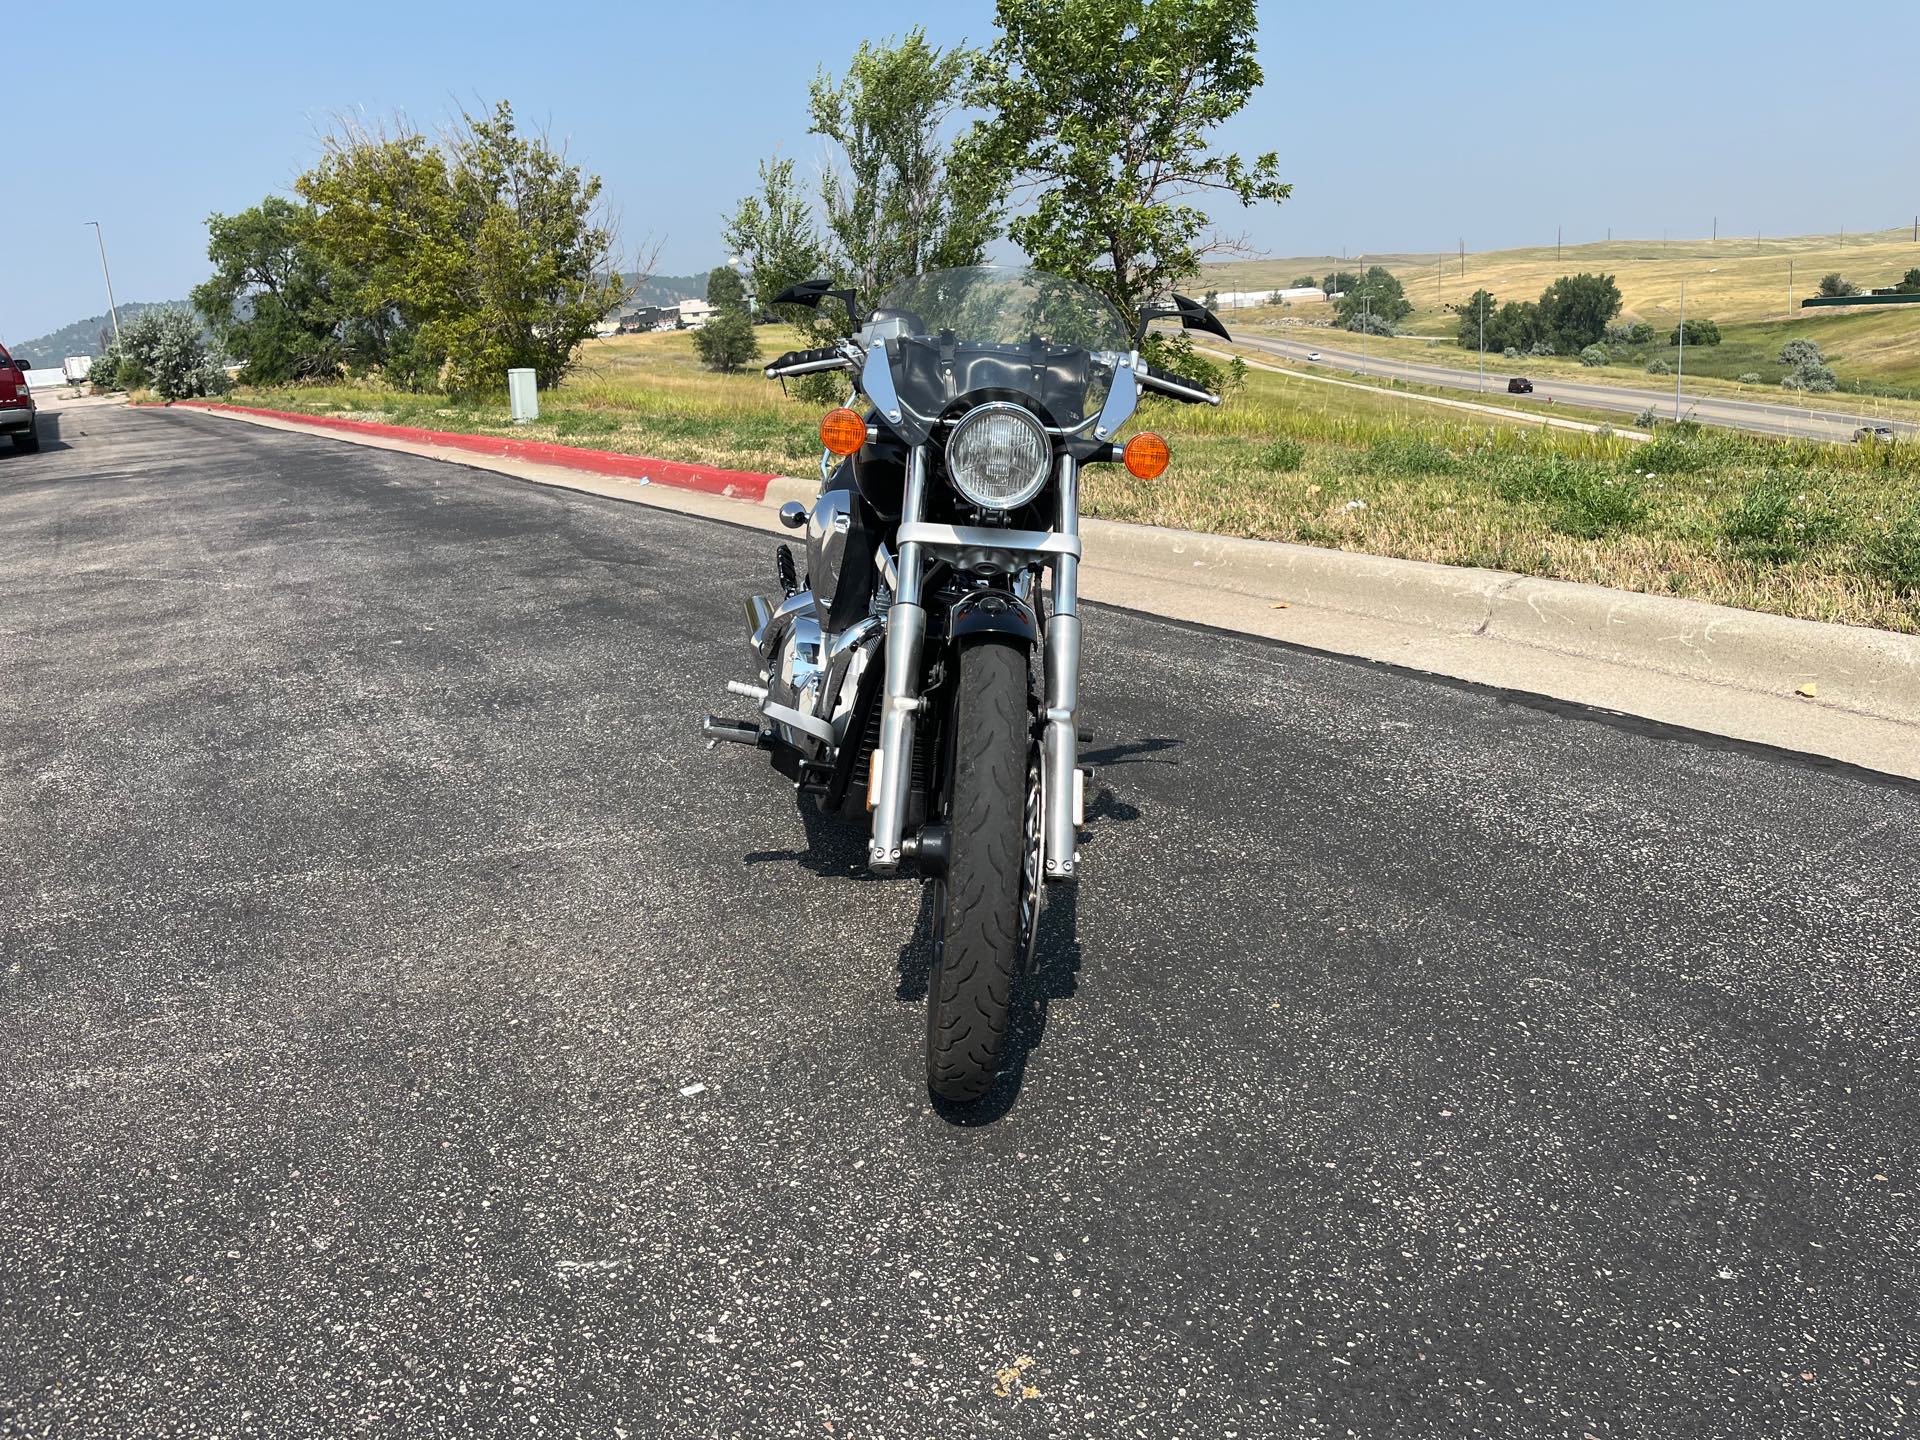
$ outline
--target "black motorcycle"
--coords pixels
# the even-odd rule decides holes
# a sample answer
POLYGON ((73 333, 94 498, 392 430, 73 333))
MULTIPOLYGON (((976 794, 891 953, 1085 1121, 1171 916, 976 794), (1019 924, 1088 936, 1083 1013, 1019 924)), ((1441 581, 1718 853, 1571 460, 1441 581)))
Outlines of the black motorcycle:
POLYGON ((1086 775, 1078 765, 1079 477, 1084 464, 1121 463, 1143 480, 1158 477, 1170 463, 1167 443, 1151 432, 1116 440, 1146 389, 1191 403, 1219 404, 1200 384, 1149 367, 1139 353, 1147 321, 1162 316, 1228 338, 1209 311, 1184 297, 1146 311, 1136 332, 1091 288, 1035 270, 978 267, 932 272, 901 284, 864 315, 855 296, 818 280, 788 289, 772 303, 814 306, 836 297, 859 328, 850 340, 782 356, 765 370, 770 379, 846 370, 858 375, 857 393, 822 419, 821 491, 811 508, 790 501, 779 518, 807 535, 804 575, 785 544, 777 548, 780 595, 746 600, 758 682, 728 685, 760 706, 757 721, 705 720, 710 739, 755 746, 829 814, 870 824, 868 865, 881 875, 912 869, 934 887, 927 1062, 929 1090, 945 1102, 973 1102, 988 1092, 1002 1058, 1016 979, 1032 966, 1046 885, 1074 880, 1086 775))

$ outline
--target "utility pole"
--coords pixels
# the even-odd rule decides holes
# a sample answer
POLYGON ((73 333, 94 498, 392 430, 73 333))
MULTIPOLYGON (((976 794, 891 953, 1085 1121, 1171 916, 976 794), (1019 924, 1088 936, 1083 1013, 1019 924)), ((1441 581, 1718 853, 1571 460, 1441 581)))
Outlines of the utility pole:
POLYGON ((104 246, 100 224, 96 221, 84 222, 96 229, 96 237, 109 300, 109 308, 114 330, 115 344, 119 344, 121 339, 120 328, 104 246))
POLYGON ((1681 420, 1681 389, 1684 373, 1685 327, 1685 278, 1680 283, 1678 342, 1679 346, 1676 374, 1675 412, 1674 417, 1676 424, 1681 420))
POLYGON ((1717 244, 1717 215, 1712 220, 1712 239, 1713 243, 1717 244))
POLYGON ((1477 306, 1479 321, 1479 385, 1480 393, 1484 394, 1486 389, 1485 368, 1485 342, 1484 327, 1486 315, 1486 301, 1482 300, 1477 306))
POLYGON ((1556 262, 1559 262, 1561 258, 1563 231, 1563 227, 1556 227, 1556 262))
MULTIPOLYGON (((1464 238, 1460 237, 1459 244, 1460 272, 1463 279, 1466 271, 1464 238)), ((1920 218, 1916 222, 1917 233, 1920 233, 1920 218)))
POLYGON ((1793 284, 1794 262, 1790 256, 1789 261, 1789 273, 1787 291, 1787 318, 1791 319, 1793 310, 1793 284))

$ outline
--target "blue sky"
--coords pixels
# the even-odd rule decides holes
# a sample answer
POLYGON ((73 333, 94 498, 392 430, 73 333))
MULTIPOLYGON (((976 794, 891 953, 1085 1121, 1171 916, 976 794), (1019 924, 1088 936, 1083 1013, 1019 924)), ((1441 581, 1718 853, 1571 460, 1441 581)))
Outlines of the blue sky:
MULTIPOLYGON (((504 5, 331 0, 323 6, 42 1, 8 7, 5 94, 18 142, 8 169, 0 337, 22 340, 105 308, 89 219, 103 222, 120 299, 178 299, 205 274, 204 219, 282 189, 316 157, 316 138, 338 111, 404 112, 429 127, 463 104, 506 97, 604 177, 628 243, 661 240, 660 270, 682 274, 722 260, 717 216, 753 183, 755 160, 777 148, 814 167, 821 151, 803 132, 805 83, 820 65, 838 68, 858 38, 899 32, 914 10, 880 3, 504 5)), ((1882 229, 1920 212, 1920 105, 1892 57, 1920 43, 1920 7, 1907 0, 1866 0, 1824 10, 1770 3, 1501 4, 1375 3, 1364 8, 1263 4, 1259 45, 1267 83, 1221 138, 1242 151, 1276 149, 1297 191, 1289 203, 1219 217, 1274 255, 1516 246, 1605 236, 1705 235, 1717 215, 1723 234, 1882 229)), ((991 38, 991 0, 954 0, 926 12, 937 43, 991 38)))

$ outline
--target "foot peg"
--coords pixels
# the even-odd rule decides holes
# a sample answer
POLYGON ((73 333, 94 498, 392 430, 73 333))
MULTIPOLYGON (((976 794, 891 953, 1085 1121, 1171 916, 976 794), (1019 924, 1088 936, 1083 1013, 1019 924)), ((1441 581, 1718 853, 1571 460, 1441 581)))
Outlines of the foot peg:
POLYGON ((790 597, 800 589, 796 563, 791 548, 783 543, 776 547, 776 565, 779 581, 786 596, 790 597))
POLYGON ((710 745, 720 742, 739 744, 756 748, 764 748, 768 734, 755 724, 708 715, 702 722, 702 732, 708 739, 710 745))

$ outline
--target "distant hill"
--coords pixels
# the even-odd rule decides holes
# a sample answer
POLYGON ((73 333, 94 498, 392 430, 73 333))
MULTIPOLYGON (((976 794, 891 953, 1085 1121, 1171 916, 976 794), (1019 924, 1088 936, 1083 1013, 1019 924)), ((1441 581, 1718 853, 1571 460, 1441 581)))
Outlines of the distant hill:
MULTIPOLYGON (((111 339, 112 321, 105 313, 77 321, 51 333, 9 345, 12 351, 31 359, 38 365, 57 367, 65 357, 81 355, 98 356, 101 352, 101 337, 103 332, 111 339)), ((164 302, 120 302, 117 307, 121 325, 126 326, 145 311, 173 309, 192 310, 189 302, 181 300, 164 302)))
POLYGON ((684 276, 656 275, 643 279, 629 272, 622 277, 630 285, 635 286, 635 294, 629 303, 635 305, 666 305, 689 299, 706 299, 706 273, 684 276))

